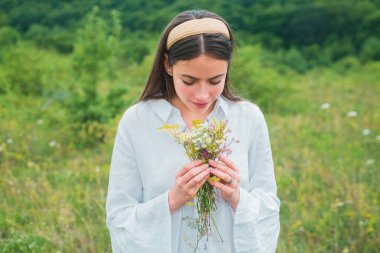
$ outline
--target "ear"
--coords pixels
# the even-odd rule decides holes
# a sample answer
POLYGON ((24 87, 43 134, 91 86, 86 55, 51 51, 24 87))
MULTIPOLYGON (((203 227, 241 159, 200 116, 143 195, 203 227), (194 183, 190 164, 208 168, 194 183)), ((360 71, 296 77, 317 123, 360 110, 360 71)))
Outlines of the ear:
POLYGON ((168 56, 165 52, 164 57, 164 66, 167 73, 168 73, 171 77, 173 73, 172 72, 172 65, 171 67, 168 61, 168 56))

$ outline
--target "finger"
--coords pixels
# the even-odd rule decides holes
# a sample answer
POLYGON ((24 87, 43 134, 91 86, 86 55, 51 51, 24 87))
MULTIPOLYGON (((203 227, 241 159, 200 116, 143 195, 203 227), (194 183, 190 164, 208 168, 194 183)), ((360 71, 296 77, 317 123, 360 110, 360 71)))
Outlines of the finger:
POLYGON ((177 177, 180 177, 187 173, 188 171, 194 167, 201 165, 203 161, 201 160, 195 160, 187 164, 181 169, 177 172, 177 177))
MULTIPOLYGON (((229 167, 219 162, 218 162, 211 160, 209 162, 212 167, 216 168, 221 172, 230 176, 236 179, 240 178, 238 173, 229 167)), ((223 178, 221 175, 220 177, 223 179, 223 178)), ((211 172, 214 174, 214 171, 211 172)), ((219 176, 219 175, 220 174, 216 175, 219 176)))
POLYGON ((240 178, 238 174, 231 170, 230 173, 226 173, 217 169, 213 168, 211 168, 211 174, 212 174, 220 178, 225 182, 227 182, 231 180, 231 178, 238 183, 240 182, 240 178))
POLYGON ((222 171, 225 172, 227 172, 229 170, 228 166, 227 166, 224 164, 220 162, 213 160, 209 160, 209 163, 212 167, 217 168, 222 171))
POLYGON ((209 168, 209 165, 207 164, 203 164, 203 165, 195 167, 189 170, 186 174, 182 176, 182 179, 184 183, 187 183, 195 177, 199 175, 202 171, 203 172, 209 168))
POLYGON ((203 178, 201 182, 196 185, 197 191, 201 188, 203 184, 207 181, 210 175, 209 174, 207 175, 203 178))
POLYGON ((234 164, 232 161, 223 156, 222 157, 221 155, 220 160, 224 163, 229 167, 234 170, 234 171, 239 172, 239 170, 234 164))
POLYGON ((201 182, 200 182, 194 187, 193 192, 195 192, 194 195, 192 195, 193 198, 197 196, 196 195, 199 190, 202 186, 208 179, 210 175, 208 173, 202 180, 201 182))
POLYGON ((189 187, 193 187, 203 181, 204 177, 208 177, 210 174, 210 169, 206 169, 200 173, 192 178, 189 182, 188 185, 189 187))
POLYGON ((210 184, 216 188, 221 190, 221 191, 227 195, 231 195, 235 192, 236 188, 237 187, 232 187, 232 183, 231 185, 226 185, 220 182, 209 180, 208 179, 209 184, 210 184))

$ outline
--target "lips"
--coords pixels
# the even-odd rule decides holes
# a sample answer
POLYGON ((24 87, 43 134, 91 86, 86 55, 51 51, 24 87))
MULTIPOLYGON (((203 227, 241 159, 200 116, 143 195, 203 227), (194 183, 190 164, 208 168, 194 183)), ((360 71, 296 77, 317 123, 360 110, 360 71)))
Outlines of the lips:
POLYGON ((195 104, 200 105, 204 105, 209 104, 207 102, 203 103, 198 103, 194 102, 195 104))
POLYGON ((204 103, 199 103, 193 102, 193 104, 200 108, 202 108, 206 106, 207 104, 208 106, 208 102, 204 103))

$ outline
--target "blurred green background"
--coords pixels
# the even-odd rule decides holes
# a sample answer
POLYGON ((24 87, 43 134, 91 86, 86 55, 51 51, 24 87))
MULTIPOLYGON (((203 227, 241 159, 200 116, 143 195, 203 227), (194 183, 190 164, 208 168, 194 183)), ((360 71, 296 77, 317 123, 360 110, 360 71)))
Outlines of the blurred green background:
POLYGON ((158 1, 74 0, 68 1, 0 0, 0 252, 111 252, 110 239, 105 223, 105 201, 107 190, 110 158, 117 124, 124 110, 137 101, 148 75, 160 33, 170 19, 183 10, 192 9, 206 9, 218 13, 230 23, 236 35, 238 50, 234 57, 231 80, 240 95, 258 104, 264 112, 270 132, 281 206, 281 231, 277 252, 377 252, 380 248, 380 193, 379 189, 380 119, 380 0, 288 0, 242 0, 196 1, 174 0, 158 1))

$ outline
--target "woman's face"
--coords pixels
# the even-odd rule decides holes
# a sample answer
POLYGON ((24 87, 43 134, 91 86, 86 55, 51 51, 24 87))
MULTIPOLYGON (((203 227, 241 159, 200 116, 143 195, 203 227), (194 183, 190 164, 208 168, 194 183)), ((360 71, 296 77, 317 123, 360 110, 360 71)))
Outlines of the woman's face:
POLYGON ((217 99, 221 94, 224 88, 228 65, 228 61, 217 59, 207 55, 201 55, 191 60, 183 60, 176 62, 171 68, 165 60, 165 64, 166 71, 173 76, 174 87, 176 92, 176 96, 173 100, 173 103, 183 112, 195 115, 202 115, 211 112, 217 99))

